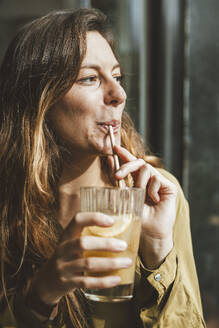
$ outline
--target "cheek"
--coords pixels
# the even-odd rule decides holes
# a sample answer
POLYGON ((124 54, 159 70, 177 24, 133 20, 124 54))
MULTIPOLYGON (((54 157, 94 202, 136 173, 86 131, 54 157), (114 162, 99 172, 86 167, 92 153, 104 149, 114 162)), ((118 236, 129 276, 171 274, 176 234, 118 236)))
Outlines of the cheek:
POLYGON ((80 111, 85 112, 89 112, 91 106, 97 106, 98 103, 99 105, 101 94, 101 89, 97 90, 90 87, 85 87, 77 86, 75 85, 65 96, 62 101, 64 101, 63 106, 71 110, 72 108, 76 109, 80 109, 80 111))
POLYGON ((51 111, 50 118, 54 125, 58 130, 67 128, 67 129, 71 128, 77 128, 81 121, 82 122, 86 115, 86 110, 85 106, 83 106, 81 101, 76 98, 69 95, 67 96, 66 96, 58 103, 55 106, 51 111))

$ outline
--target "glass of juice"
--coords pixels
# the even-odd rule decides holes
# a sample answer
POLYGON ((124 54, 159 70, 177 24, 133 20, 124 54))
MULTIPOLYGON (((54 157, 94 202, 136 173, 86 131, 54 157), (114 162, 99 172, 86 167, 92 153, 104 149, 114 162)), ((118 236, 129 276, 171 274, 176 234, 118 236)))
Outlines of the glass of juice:
POLYGON ((84 252, 84 257, 128 257, 132 259, 132 264, 129 268, 99 273, 90 273, 88 274, 97 277, 111 275, 117 275, 121 277, 121 285, 115 287, 102 289, 86 289, 84 292, 86 297, 92 300, 104 302, 114 301, 121 301, 130 299, 133 295, 134 280, 136 263, 136 259, 138 251, 141 228, 141 220, 143 209, 145 194, 145 190, 140 188, 128 188, 106 187, 82 187, 80 190, 81 208, 81 212, 101 212, 114 218, 115 222, 112 226, 108 227, 90 226, 83 229, 82 234, 83 235, 114 238, 125 240, 128 246, 126 250, 120 253, 101 251, 88 251, 84 252))

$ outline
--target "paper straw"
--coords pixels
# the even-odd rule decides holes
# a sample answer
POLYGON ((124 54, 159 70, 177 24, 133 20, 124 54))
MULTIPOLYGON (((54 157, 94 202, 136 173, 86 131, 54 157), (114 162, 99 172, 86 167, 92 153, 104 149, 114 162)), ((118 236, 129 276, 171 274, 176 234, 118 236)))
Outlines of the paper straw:
MULTIPOLYGON (((119 159, 118 160, 118 155, 114 153, 115 138, 114 137, 113 128, 110 124, 109 127, 109 132, 111 144, 113 154, 115 169, 117 172, 120 168, 119 159)), ((125 188, 126 185, 124 180, 122 179, 120 180, 118 180, 118 184, 120 188, 125 188)))

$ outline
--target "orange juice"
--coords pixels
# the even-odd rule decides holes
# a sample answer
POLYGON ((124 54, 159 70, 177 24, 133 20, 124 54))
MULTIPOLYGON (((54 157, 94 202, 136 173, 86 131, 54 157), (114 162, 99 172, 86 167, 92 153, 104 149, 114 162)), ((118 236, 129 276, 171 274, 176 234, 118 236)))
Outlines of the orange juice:
POLYGON ((118 216, 112 216, 115 221, 114 226, 105 228, 93 226, 87 227, 83 230, 83 235, 116 238, 126 241, 128 246, 126 250, 120 253, 101 251, 88 251, 84 252, 84 257, 128 257, 132 259, 132 265, 128 268, 100 273, 90 273, 88 274, 97 277, 103 276, 116 275, 120 276, 121 280, 121 285, 116 287, 106 289, 92 290, 87 290, 85 294, 89 298, 95 300, 95 299, 103 301, 119 300, 131 298, 133 287, 135 271, 136 260, 136 256, 138 251, 139 244, 139 240, 141 228, 141 217, 134 217, 130 214, 125 214, 118 216))
POLYGON ((121 277, 121 284, 115 287, 102 289, 85 289, 85 296, 89 299, 97 301, 120 301, 130 299, 133 293, 134 279, 136 262, 136 258, 138 250, 141 227, 141 219, 145 197, 145 190, 140 188, 135 188, 99 187, 80 187, 81 212, 100 212, 108 215, 114 218, 115 220, 114 224, 110 227, 91 226, 84 228, 82 234, 84 235, 95 236, 105 238, 116 238, 126 241, 128 246, 126 250, 122 252, 92 251, 88 251, 84 252, 84 257, 128 257, 132 259, 132 264, 130 267, 106 272, 96 273, 89 273, 89 275, 100 277, 112 275, 117 275, 121 277))

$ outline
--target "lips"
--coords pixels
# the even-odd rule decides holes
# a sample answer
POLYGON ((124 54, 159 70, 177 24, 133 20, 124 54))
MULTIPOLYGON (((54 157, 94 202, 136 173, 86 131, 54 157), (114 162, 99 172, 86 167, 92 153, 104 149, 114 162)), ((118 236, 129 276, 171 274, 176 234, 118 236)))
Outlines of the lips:
POLYGON ((120 128, 120 124, 121 124, 119 120, 113 120, 109 121, 99 122, 97 124, 101 127, 107 132, 108 132, 110 124, 113 128, 114 133, 118 132, 120 128))

